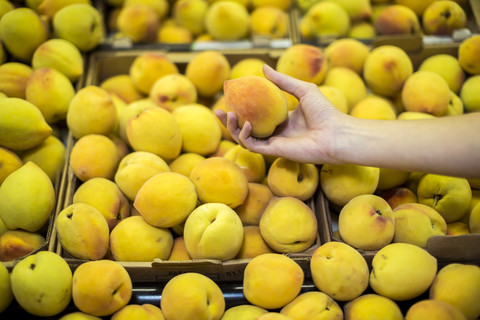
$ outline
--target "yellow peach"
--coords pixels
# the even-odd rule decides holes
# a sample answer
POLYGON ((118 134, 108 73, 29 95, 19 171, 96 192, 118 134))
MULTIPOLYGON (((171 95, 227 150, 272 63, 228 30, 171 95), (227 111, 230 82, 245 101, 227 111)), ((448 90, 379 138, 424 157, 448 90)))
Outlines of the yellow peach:
POLYGON ((145 220, 150 224, 157 227, 168 228, 178 224, 184 222, 197 205, 197 194, 193 182, 187 177, 178 173, 172 172, 162 172, 155 175, 146 181, 139 190, 134 201, 133 205, 140 213, 145 220))
POLYGON ((207 158, 196 165, 191 171, 190 178, 194 184, 200 201, 204 203, 213 202, 222 203, 227 205, 234 209, 244 203, 246 197, 248 192, 248 180, 241 168, 234 161, 221 157, 207 158))

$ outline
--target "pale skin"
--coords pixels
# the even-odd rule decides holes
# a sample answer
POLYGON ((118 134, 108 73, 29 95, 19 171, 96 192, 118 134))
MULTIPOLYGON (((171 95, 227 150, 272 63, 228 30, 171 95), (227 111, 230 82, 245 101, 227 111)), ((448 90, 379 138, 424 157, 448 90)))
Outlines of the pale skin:
POLYGON ((280 88, 294 95, 299 101, 297 108, 289 113, 288 119, 276 129, 272 136, 264 139, 258 139, 251 136, 251 125, 248 121, 239 129, 236 115, 231 112, 227 113, 216 109, 216 115, 228 129, 233 138, 242 146, 252 151, 266 155, 285 158, 299 162, 319 164, 353 164, 415 172, 432 173, 470 178, 480 178, 480 112, 466 114, 458 116, 440 117, 433 119, 405 120, 380 120, 360 119, 342 113, 323 95, 315 84, 298 80, 276 71, 265 64, 263 71, 266 77, 280 88))

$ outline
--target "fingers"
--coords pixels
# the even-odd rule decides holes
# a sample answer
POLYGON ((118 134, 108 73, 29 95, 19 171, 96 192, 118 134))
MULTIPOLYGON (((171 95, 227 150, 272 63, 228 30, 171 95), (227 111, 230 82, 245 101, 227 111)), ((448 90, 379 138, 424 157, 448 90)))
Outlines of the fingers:
POLYGON ((227 113, 220 109, 216 109, 214 112, 217 117, 226 128, 227 118, 227 113))
POLYGON ((264 63, 263 70, 266 77, 271 81, 276 84, 279 88, 288 92, 295 96, 299 99, 313 89, 318 90, 317 86, 311 83, 300 80, 279 72, 275 70, 271 67, 265 64, 264 63))

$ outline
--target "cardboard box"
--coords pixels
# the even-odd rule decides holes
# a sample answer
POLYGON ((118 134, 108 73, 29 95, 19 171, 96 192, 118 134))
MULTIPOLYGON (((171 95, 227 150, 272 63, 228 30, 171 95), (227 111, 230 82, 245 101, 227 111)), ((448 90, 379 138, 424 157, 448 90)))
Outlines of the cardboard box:
MULTIPOLYGON (((223 261, 208 259, 197 259, 189 261, 165 261, 157 260, 150 262, 118 262, 128 270, 134 282, 164 282, 176 275, 187 272, 196 272, 204 274, 216 281, 230 282, 243 280, 243 272, 250 259, 234 259, 227 261, 223 261)), ((110 76, 121 74, 128 74, 129 68, 134 59, 141 53, 146 51, 138 50, 104 51, 96 51, 91 54, 88 65, 88 71, 83 85, 97 85, 110 76)), ((228 61, 232 65, 244 58, 253 57, 261 59, 271 66, 275 66, 277 60, 282 50, 271 50, 257 49, 248 51, 243 50, 239 51, 223 51, 228 61)), ((81 182, 74 174, 69 165, 66 170, 64 190, 64 200, 62 208, 69 206, 72 202, 74 194, 81 182)), ((287 254, 301 266, 307 278, 310 278, 310 258, 314 249, 320 245, 319 235, 314 245, 304 252, 287 254)), ((177 52, 175 53, 166 53, 176 64, 180 73, 184 73, 187 63, 199 52, 177 52)), ((64 257, 73 270, 87 260, 78 259, 73 257, 63 250, 54 232, 53 237, 55 244, 54 251, 64 257)), ((306 202, 317 215, 325 213, 321 210, 316 210, 313 197, 306 202)), ((76 140, 70 134, 68 138, 69 144, 68 155, 76 140)), ((207 105, 214 101, 201 101, 207 105)), ((317 216, 318 220, 324 219, 317 216)))
MULTIPOLYGON (((159 259, 151 262, 132 262, 118 261, 121 265, 125 267, 134 282, 164 282, 179 274, 189 272, 197 272, 206 275, 216 281, 242 281, 244 270, 250 259, 234 259, 226 261, 221 261, 213 259, 197 259, 186 261, 164 261, 159 259)), ((297 262, 302 268, 307 279, 311 277, 310 270, 310 259, 313 252, 321 243, 319 234, 318 235, 315 244, 304 252, 285 254, 297 262)), ((82 181, 76 178, 71 168, 68 166, 65 181, 67 181, 64 189, 65 199, 62 209, 67 207, 73 203, 73 195, 82 181)), ((51 235, 54 246, 52 250, 62 256, 74 271, 81 264, 89 260, 79 259, 74 257, 64 251, 54 232, 51 235)), ((315 213, 319 222, 326 218, 320 216, 326 213, 321 209, 315 209, 314 197, 306 202, 312 209, 315 213)), ((58 210, 57 214, 61 211, 62 210, 58 210)))

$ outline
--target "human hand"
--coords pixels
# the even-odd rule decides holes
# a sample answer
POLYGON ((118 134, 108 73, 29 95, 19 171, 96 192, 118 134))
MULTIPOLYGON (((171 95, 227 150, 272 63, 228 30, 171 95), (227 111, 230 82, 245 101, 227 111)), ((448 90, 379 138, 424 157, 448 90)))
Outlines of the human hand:
POLYGON ((271 136, 265 139, 256 138, 251 136, 252 125, 247 121, 242 128, 238 128, 237 116, 232 112, 226 113, 221 110, 215 110, 216 115, 227 128, 235 141, 251 151, 271 156, 280 157, 300 162, 321 164, 334 161, 335 147, 335 136, 339 122, 346 121, 347 116, 338 110, 321 92, 315 84, 302 81, 276 71, 265 64, 263 70, 267 78, 283 90, 292 94, 299 100, 299 104, 294 110, 289 112, 289 116, 285 122, 279 125, 271 136))

